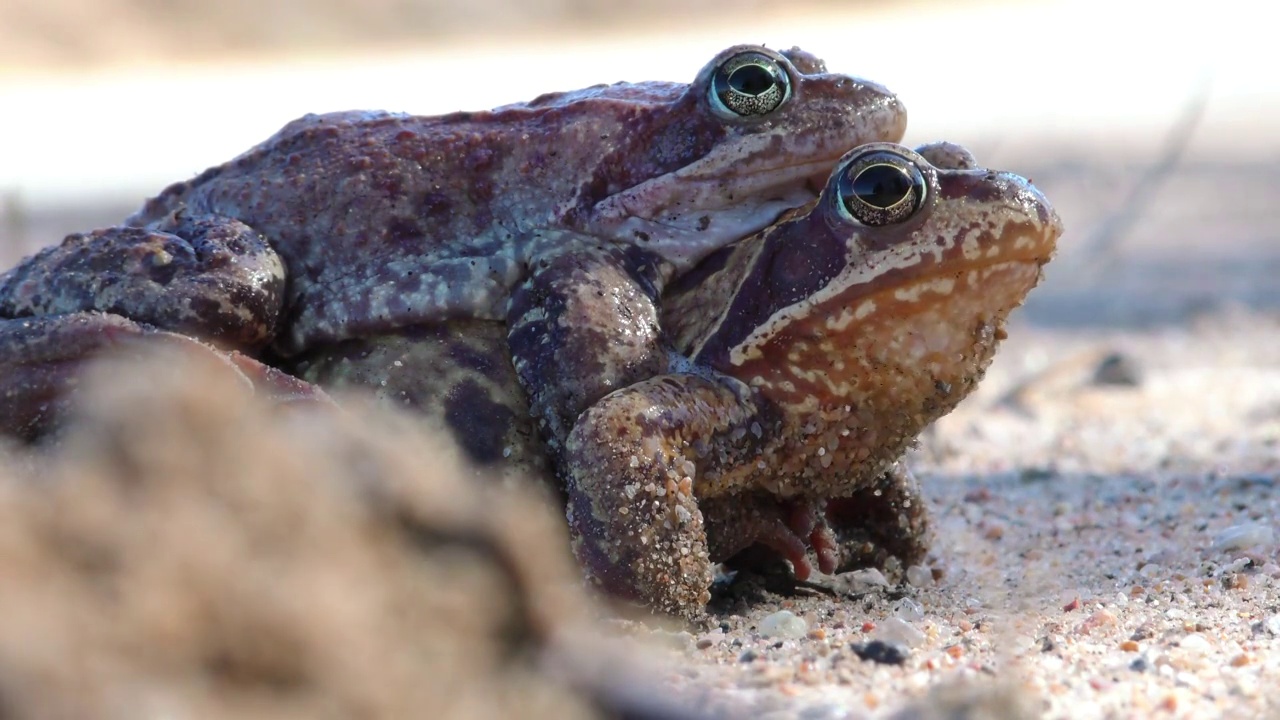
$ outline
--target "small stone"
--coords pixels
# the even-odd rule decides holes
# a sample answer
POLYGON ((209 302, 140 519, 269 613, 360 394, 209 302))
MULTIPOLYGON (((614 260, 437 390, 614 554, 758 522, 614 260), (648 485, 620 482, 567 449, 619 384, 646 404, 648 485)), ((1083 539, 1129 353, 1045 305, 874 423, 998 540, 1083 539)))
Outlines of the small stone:
POLYGON ((1118 620, 1114 614, 1104 608, 1096 611, 1080 625, 1080 631, 1086 633, 1092 632, 1094 629, 1113 626, 1117 624, 1118 620))
POLYGON ((1132 640, 1126 640, 1121 643, 1120 648, 1122 651, 1129 652, 1137 652, 1140 647, 1138 643, 1132 640))
POLYGON ((1092 380, 1093 384, 1101 386, 1117 386, 1134 387, 1140 385, 1142 378, 1142 374, 1137 362, 1131 357, 1119 352, 1112 352, 1107 355, 1099 362, 1094 371, 1092 380))
POLYGON ((788 610, 782 610, 765 617, 759 624, 758 631, 762 637, 787 638, 797 638, 804 637, 808 630, 807 622, 788 610))
POLYGON ((1204 652, 1211 649, 1211 645, 1207 639, 1202 635, 1198 633, 1192 633, 1183 637, 1179 644, 1182 648, 1193 651, 1200 652, 1204 652))
POLYGON ((1150 579, 1160 574, 1163 568, 1158 563, 1148 563, 1142 564, 1137 573, 1144 578, 1150 579))
POLYGON ((1129 666, 1130 669, 1137 672, 1144 672, 1149 669, 1150 664, 1146 658, 1140 655, 1131 662, 1129 666))
POLYGON ((698 649, 702 649, 704 650, 709 648, 715 643, 709 638, 700 638, 696 643, 695 647, 698 649))
POLYGON ((876 640, 866 643, 854 643, 850 646, 854 653, 861 659, 882 664, 899 665, 903 664, 909 655, 909 651, 900 645, 876 640))
POLYGON ((1227 528, 1216 535, 1211 543, 1214 550, 1227 551, 1241 550, 1260 545, 1270 545, 1274 540, 1274 533, 1270 525, 1262 523, 1247 523, 1227 528))
POLYGON ((1280 614, 1276 614, 1271 616, 1263 622, 1263 627, 1270 635, 1280 637, 1280 614))
POLYGON ((906 572, 906 576, 908 583, 915 587, 922 588, 932 587, 934 583, 934 579, 932 571, 928 567, 917 565, 911 565, 906 572))
POLYGON ((922 606, 918 602, 911 598, 903 597, 896 601, 892 607, 892 612, 893 616, 909 622, 922 620, 924 617, 924 611, 922 606))
POLYGON ((1241 667, 1250 664, 1251 660, 1250 656, 1244 652, 1235 656, 1231 659, 1229 664, 1233 667, 1241 667))
POLYGON ((864 593, 876 590, 889 588, 890 584, 881 571, 875 568, 867 568, 837 575, 836 580, 850 593, 864 593))
POLYGON ((738 662, 747 663, 754 661, 759 655, 753 650, 748 649, 741 654, 738 659, 740 661, 738 662))
POLYGON ((896 617, 890 617, 884 619, 876 629, 875 638, 889 644, 900 644, 909 647, 916 647, 924 643, 925 639, 924 633, 903 619, 896 617))

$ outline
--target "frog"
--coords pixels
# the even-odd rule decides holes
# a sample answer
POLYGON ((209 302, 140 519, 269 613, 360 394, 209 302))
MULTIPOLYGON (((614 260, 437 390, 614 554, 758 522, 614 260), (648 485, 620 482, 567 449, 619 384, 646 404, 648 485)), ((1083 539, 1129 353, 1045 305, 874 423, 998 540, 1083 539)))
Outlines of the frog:
MULTIPOLYGON (((819 58, 798 48, 782 51, 741 44, 718 53, 687 83, 653 81, 592 86, 486 110, 424 116, 378 111, 344 111, 300 117, 239 157, 165 189, 119 226, 71 236, 0 276, 0 361, 7 432, 33 438, 56 426, 64 390, 73 385, 77 363, 110 346, 145 336, 178 333, 210 344, 257 378, 269 377, 282 398, 308 394, 271 372, 310 350, 345 340, 463 318, 505 321, 539 303, 548 309, 540 324, 550 327, 561 321, 555 309, 574 293, 577 271, 593 263, 626 276, 637 298, 651 293, 653 268, 678 275, 721 246, 767 225, 788 209, 810 201, 843 151, 865 141, 898 139, 905 131, 906 111, 898 97, 877 83, 828 70, 819 58)), ((641 346, 599 377, 596 366, 551 367, 541 355, 521 362, 521 382, 533 392, 537 421, 555 440, 566 436, 570 420, 597 392, 654 372, 661 354, 641 346)), ((559 335, 560 347, 572 348, 582 335, 622 328, 581 328, 559 335)))
MULTIPOLYGON (((924 429, 956 406, 979 382, 1005 334, 1005 320, 1039 282, 1064 227, 1044 195, 1022 176, 982 168, 967 148, 942 141, 911 150, 892 143, 869 143, 844 155, 813 202, 784 214, 772 226, 711 253, 692 269, 654 288, 659 325, 667 362, 660 371, 595 399, 577 416, 558 456, 550 457, 572 531, 574 552, 590 580, 609 596, 691 621, 702 620, 721 563, 741 566, 749 556, 787 563, 796 579, 864 567, 908 567, 928 555, 931 535, 926 499, 902 457, 924 429)), ((508 418, 529 415, 529 396, 521 392, 517 361, 508 360, 507 338, 522 336, 499 323, 472 321, 348 341, 307 357, 298 375, 327 388, 371 387, 388 402, 428 411, 476 450, 510 459, 538 456, 537 435, 514 438, 499 431, 508 418)), ((617 276, 584 273, 579 305, 570 315, 579 326, 631 321, 637 302, 617 276)), ((608 363, 618 341, 603 334, 580 353, 608 363)))
POLYGON ((902 459, 922 431, 976 388, 1006 332, 1006 320, 1040 281, 1064 228, 1061 219, 1043 194, 1024 177, 980 167, 972 153, 954 143, 938 142, 912 149, 878 142, 854 149, 839 162, 818 199, 753 236, 723 248, 665 290, 662 321, 673 351, 670 371, 609 395, 584 412, 566 443, 568 512, 578 558, 597 583, 611 592, 691 617, 708 601, 715 563, 757 544, 790 561, 799 580, 811 573, 810 552, 826 574, 895 557, 903 568, 920 561, 930 548, 926 499, 902 459))

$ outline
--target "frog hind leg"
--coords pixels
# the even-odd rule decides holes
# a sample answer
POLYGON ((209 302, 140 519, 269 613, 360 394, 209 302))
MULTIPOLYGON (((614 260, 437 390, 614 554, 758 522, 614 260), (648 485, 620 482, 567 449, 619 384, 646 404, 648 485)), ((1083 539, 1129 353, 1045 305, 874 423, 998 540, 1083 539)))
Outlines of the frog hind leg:
POLYGON ((0 318, 18 318, 95 311, 119 315, 152 327, 200 338, 220 347, 254 353, 270 342, 278 330, 285 298, 285 267, 282 259, 261 235, 239 221, 212 215, 197 215, 180 209, 146 227, 118 226, 69 235, 59 244, 46 248, 0 276, 0 318))
POLYGON ((529 412, 528 401, 515 375, 508 349, 505 323, 483 320, 455 320, 445 323, 410 327, 317 348, 299 357, 291 367, 301 377, 333 390, 367 390, 382 403, 409 410, 429 429, 451 436, 477 467, 514 477, 521 474, 548 479, 546 458, 529 412))
POLYGON ((842 557, 836 571, 842 572, 869 567, 884 567, 890 557, 896 558, 903 569, 922 561, 928 553, 931 536, 930 515, 917 480, 902 462, 898 462, 877 479, 875 483, 849 496, 830 500, 826 507, 826 521, 834 535, 842 557))
POLYGON ((14 319, 0 319, 0 433, 30 442, 55 436, 73 413, 85 364, 107 353, 143 352, 150 343, 162 343, 227 365, 245 381, 246 385, 274 402, 289 403, 303 401, 332 403, 322 390, 237 352, 221 350, 189 337, 156 329, 113 314, 94 312, 81 312, 14 319))
POLYGON ((218 347, 200 345, 200 352, 224 353, 223 359, 279 397, 324 397, 318 390, 293 382, 236 351, 254 352, 270 340, 279 321, 284 295, 284 266, 278 255, 255 231, 237 221, 179 210, 146 227, 114 227, 73 235, 27 259, 0 276, 0 388, 1 430, 30 440, 56 427, 64 415, 83 362, 110 348, 143 338, 184 335, 208 341, 218 347))

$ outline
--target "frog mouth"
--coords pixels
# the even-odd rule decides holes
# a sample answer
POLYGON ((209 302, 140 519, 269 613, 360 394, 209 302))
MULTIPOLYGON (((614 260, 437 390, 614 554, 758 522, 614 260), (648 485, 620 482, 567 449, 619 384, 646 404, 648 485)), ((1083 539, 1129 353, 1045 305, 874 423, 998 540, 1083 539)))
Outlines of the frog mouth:
POLYGON ((1024 258, 1003 258, 999 261, 975 263, 957 271, 925 274, 869 292, 861 287, 833 304, 842 308, 840 313, 809 312, 796 314, 782 331, 767 339, 735 347, 730 356, 731 375, 756 378, 752 384, 767 386, 765 394, 782 403, 832 402, 865 395, 867 387, 886 387, 900 381, 891 378, 929 378, 947 383, 960 383, 991 357, 1006 317, 1040 281, 1046 257, 1030 255, 1024 258))

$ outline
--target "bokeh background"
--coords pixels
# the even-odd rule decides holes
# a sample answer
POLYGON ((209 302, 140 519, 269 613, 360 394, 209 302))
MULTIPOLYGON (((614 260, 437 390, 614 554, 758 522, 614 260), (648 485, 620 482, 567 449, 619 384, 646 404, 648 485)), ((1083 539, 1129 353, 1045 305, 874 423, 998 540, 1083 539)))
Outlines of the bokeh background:
POLYGON ((1071 327, 1144 325, 1173 322, 1235 304, 1266 312, 1280 308, 1280 94, 1264 2, 1224 2, 1211 9, 1131 0, 914 2, 909 0, 780 3, 751 0, 332 0, 0 0, 0 268, 72 231, 116 222, 161 187, 232 157, 302 113, 363 107, 426 113, 483 108, 598 82, 689 79, 717 50, 740 41, 803 47, 825 58, 831 68, 878 80, 898 92, 912 113, 908 142, 949 139, 970 146, 985 164, 1029 175, 1054 200, 1068 227, 1061 255, 1023 313, 1031 322, 1071 327))

